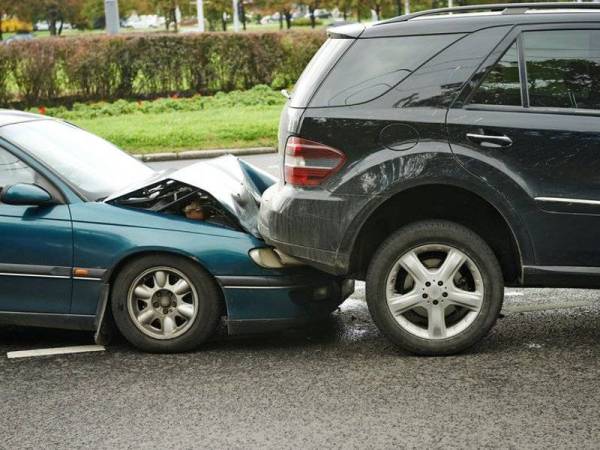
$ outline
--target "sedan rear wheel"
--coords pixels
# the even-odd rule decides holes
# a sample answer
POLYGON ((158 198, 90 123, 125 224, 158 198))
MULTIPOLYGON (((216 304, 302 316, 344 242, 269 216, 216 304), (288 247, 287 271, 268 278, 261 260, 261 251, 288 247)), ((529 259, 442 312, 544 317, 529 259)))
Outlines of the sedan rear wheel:
POLYGON ((201 267, 186 258, 170 255, 150 255, 139 258, 122 269, 115 281, 111 297, 113 315, 118 328, 128 341, 144 351, 171 353, 194 349, 211 336, 217 325, 221 309, 221 296, 213 280, 201 267))

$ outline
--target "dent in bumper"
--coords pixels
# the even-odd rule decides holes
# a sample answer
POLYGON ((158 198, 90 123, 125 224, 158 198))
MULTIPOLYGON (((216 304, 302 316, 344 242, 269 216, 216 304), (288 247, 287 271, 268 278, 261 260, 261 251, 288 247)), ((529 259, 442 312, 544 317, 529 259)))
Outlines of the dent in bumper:
POLYGON ((352 233, 354 222, 369 199, 357 196, 339 196, 324 190, 298 190, 287 185, 277 184, 266 190, 262 197, 259 221, 259 230, 266 242, 297 258, 301 259, 313 266, 332 274, 344 274, 348 271, 350 252, 342 247, 344 237, 352 233))

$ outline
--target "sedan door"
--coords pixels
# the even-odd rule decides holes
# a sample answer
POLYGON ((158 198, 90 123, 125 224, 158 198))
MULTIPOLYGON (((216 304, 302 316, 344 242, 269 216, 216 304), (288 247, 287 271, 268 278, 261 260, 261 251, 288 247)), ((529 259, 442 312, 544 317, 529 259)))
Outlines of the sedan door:
POLYGON ((571 25, 538 25, 517 29, 502 42, 475 76, 472 84, 448 113, 447 124, 452 150, 466 169, 495 187, 514 205, 530 228, 536 252, 537 266, 570 266, 569 272, 579 267, 600 267, 600 105, 600 31, 599 26, 571 25), (510 192, 519 192, 527 201, 522 201, 510 192))
MULTIPOLYGON (((73 262, 72 226, 68 204, 61 204, 46 206, 19 206, 0 203, 0 314, 4 312, 51 313, 68 313, 70 309, 72 286, 71 274, 73 262)), ((51 192, 56 190, 46 179, 6 149, 0 147, 0 187, 5 188, 10 185, 18 183, 36 184, 51 192)))

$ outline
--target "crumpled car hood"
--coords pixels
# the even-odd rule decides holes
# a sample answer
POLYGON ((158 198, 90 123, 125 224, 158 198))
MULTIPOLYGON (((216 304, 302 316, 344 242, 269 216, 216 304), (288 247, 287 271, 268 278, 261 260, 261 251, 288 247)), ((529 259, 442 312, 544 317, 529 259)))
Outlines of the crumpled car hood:
POLYGON ((178 170, 173 170, 161 172, 142 183, 114 194, 105 199, 106 203, 161 181, 169 179, 195 187, 204 191, 209 194, 216 200, 230 213, 237 218, 244 229, 256 237, 260 237, 257 226, 260 203, 263 192, 278 180, 269 174, 250 164, 231 155, 224 156, 199 162, 178 170))

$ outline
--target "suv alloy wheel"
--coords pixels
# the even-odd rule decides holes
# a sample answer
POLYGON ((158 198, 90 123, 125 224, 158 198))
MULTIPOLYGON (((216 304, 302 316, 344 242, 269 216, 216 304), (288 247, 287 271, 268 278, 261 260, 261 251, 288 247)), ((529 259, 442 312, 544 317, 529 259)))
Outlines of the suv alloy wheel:
POLYGON ((503 298, 503 279, 497 259, 487 244, 476 234, 467 228, 452 222, 442 221, 426 221, 412 224, 402 228, 390 236, 378 249, 370 265, 367 276, 367 300, 370 312, 378 326, 389 339, 400 347, 414 353, 426 355, 444 355, 459 352, 471 346, 484 336, 494 324, 500 312, 503 298))

